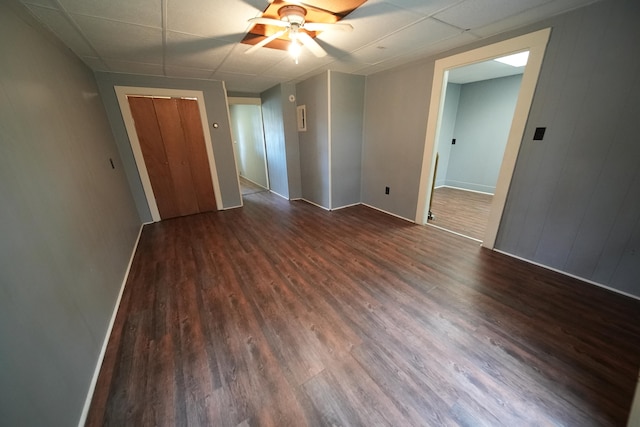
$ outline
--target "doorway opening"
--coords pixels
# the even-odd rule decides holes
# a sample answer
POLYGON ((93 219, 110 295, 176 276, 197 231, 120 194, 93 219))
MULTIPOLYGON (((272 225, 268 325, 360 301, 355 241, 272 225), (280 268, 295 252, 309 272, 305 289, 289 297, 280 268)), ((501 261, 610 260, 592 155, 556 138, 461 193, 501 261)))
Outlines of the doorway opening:
POLYGON ((421 174, 415 222, 419 224, 428 223, 429 206, 435 185, 435 168, 437 156, 437 143, 441 132, 442 116, 441 112, 444 106, 447 80, 450 70, 459 67, 486 61, 529 50, 528 62, 525 66, 513 116, 489 211, 488 219, 482 240, 482 246, 493 249, 495 243, 520 145, 523 138, 526 123, 551 29, 548 28, 438 60, 435 63, 429 108, 421 174))
POLYGON ((269 191, 270 187, 267 160, 267 155, 260 98, 250 98, 230 97, 228 100, 234 152, 241 194, 243 198, 253 194, 269 191))
POLYGON ((483 239, 503 156, 527 59, 528 51, 517 54, 525 56, 519 64, 504 64, 499 58, 451 69, 447 74, 443 107, 440 113, 440 128, 435 148, 438 160, 434 168, 433 189, 430 200, 428 224, 479 241, 483 239))

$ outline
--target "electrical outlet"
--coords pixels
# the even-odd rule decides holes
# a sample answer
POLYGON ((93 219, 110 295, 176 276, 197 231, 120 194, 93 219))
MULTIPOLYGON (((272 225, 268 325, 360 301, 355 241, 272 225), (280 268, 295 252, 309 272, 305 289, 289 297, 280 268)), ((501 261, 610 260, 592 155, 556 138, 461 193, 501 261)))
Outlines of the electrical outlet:
POLYGON ((385 187, 385 193, 386 195, 390 194, 390 187, 386 186, 388 187, 385 187))
POLYGON ((454 137, 452 140, 452 145, 455 145, 456 144, 456 140, 454 137))

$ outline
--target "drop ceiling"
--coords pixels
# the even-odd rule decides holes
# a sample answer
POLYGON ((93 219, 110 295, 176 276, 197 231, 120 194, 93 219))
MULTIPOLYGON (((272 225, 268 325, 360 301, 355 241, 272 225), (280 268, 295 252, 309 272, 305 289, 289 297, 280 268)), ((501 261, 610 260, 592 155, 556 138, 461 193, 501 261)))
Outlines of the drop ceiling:
MULTIPOLYGON (((224 80, 228 91, 251 93, 259 93, 279 83, 301 80, 328 69, 344 72, 367 75, 388 69, 515 28, 594 2, 589 0, 369 0, 340 21, 354 26, 353 32, 327 31, 316 34, 316 40, 329 54, 319 59, 304 48, 297 66, 286 51, 264 47, 249 55, 243 53, 252 46, 240 42, 251 28, 247 20, 260 15, 269 5, 268 0, 18 0, 46 27, 52 32, 93 70, 187 78, 224 80)), ((332 3, 336 0, 314 0, 315 4, 332 3)))

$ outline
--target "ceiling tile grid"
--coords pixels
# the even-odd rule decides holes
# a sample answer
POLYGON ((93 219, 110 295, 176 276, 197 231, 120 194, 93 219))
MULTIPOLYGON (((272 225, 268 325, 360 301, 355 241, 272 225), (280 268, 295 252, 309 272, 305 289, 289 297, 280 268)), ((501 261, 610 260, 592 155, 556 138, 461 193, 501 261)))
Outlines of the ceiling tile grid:
MULTIPOLYGON (((333 31, 318 32, 315 40, 327 56, 317 58, 304 47, 297 65, 286 51, 262 47, 246 55, 250 46, 240 42, 251 28, 249 19, 260 16, 273 0, 9 0, 21 2, 29 12, 94 70, 188 78, 225 80, 228 91, 259 93, 278 83, 296 81, 328 69, 365 75, 381 71, 467 44, 475 40, 535 22, 596 1, 596 0, 369 0, 340 21, 353 26, 353 32, 333 31)), ((337 0, 307 0, 290 3, 304 6, 310 3, 324 9, 339 8, 342 3, 337 0)))

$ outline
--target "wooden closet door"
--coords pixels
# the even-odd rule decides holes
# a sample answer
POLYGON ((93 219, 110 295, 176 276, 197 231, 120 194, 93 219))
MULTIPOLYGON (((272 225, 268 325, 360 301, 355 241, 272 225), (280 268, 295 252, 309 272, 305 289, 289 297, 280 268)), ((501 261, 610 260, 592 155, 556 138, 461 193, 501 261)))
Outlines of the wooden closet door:
POLYGON ((209 162, 200 114, 197 101, 189 99, 177 99, 177 104, 184 132, 187 149, 187 153, 191 170, 191 174, 197 201, 200 212, 211 211, 217 209, 209 162))
POLYGON ((161 218, 169 218, 181 215, 175 200, 174 189, 171 173, 154 107, 153 99, 146 97, 128 97, 128 101, 135 124, 136 131, 147 171, 161 218))
POLYGON ((172 98, 128 97, 143 156, 160 215, 162 219, 193 214, 216 209, 215 199, 197 101, 172 98))

